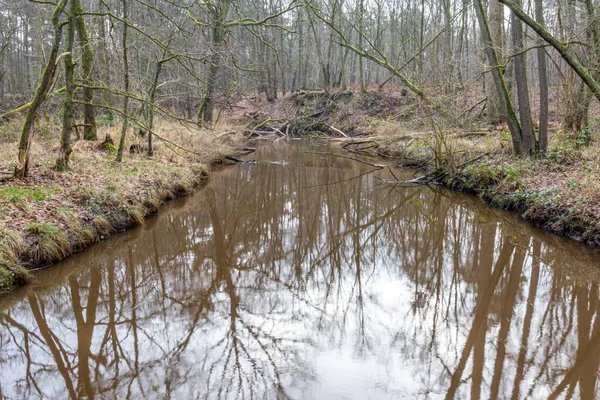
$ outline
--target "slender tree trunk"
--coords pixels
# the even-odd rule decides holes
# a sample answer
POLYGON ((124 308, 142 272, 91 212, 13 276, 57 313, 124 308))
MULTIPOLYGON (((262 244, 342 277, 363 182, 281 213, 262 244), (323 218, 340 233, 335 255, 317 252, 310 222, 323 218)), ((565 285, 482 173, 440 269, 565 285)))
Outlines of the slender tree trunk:
MULTIPOLYGON (((287 89, 287 71, 288 59, 286 56, 284 59, 278 58, 280 66, 281 78, 281 83, 282 95, 285 96, 287 89)), ((284 31, 280 29, 279 36, 281 53, 285 55, 284 43, 285 45, 284 31)))
POLYGON ((212 6, 212 21, 213 26, 212 31, 212 54, 210 58, 210 64, 208 68, 204 97, 201 103, 198 114, 199 118, 205 123, 212 124, 213 120, 215 94, 217 85, 218 74, 221 66, 223 44, 226 32, 225 21, 230 8, 231 0, 222 0, 212 6))
MULTIPOLYGON (((106 86, 109 87, 111 86, 111 70, 109 61, 108 40, 104 39, 102 43, 100 55, 102 65, 100 69, 100 74, 101 78, 106 86)), ((107 38, 106 24, 105 17, 101 16, 99 19, 99 32, 101 37, 107 38)), ((112 102, 112 96, 110 91, 102 91, 102 100, 105 105, 110 105, 112 102)), ((99 0, 98 8, 101 10, 105 6, 104 0, 99 0)), ((108 112, 112 117, 112 111, 109 110, 108 112)))
MULTIPOLYGON (((548 143, 548 120, 549 116, 548 109, 548 80, 546 60, 546 52, 544 48, 541 47, 537 49, 538 67, 540 94, 539 92, 540 100, 539 129, 539 150, 544 153, 547 149, 548 143)), ((544 24, 543 7, 543 0, 535 0, 535 5, 536 19, 539 24, 543 26, 544 24)))
POLYGON ((312 16, 309 15, 309 23, 311 27, 313 33, 315 44, 315 49, 317 56, 322 75, 323 84, 323 88, 326 92, 330 85, 329 76, 326 65, 323 58, 321 44, 320 35, 317 33, 312 16))
POLYGON ((340 74, 340 85, 343 91, 347 91, 347 86, 346 67, 346 59, 347 59, 346 55, 348 51, 348 49, 344 49, 344 48, 340 46, 341 69, 340 74))
POLYGON ((53 12, 51 20, 54 30, 54 36, 51 50, 43 73, 35 93, 31 106, 28 110, 22 130, 18 150, 18 164, 15 169, 14 174, 15 178, 23 179, 28 176, 29 156, 29 150, 31 143, 31 130, 34 124, 37 113, 49 90, 52 84, 56 70, 58 59, 58 53, 62 36, 62 26, 59 21, 59 17, 65 6, 67 0, 60 0, 53 12))
POLYGON ((148 139, 147 146, 148 144, 147 155, 149 156, 153 156, 153 140, 154 118, 154 105, 156 93, 158 82, 162 67, 163 62, 166 52, 163 52, 163 59, 157 60, 156 65, 155 73, 153 81, 149 95, 148 114, 148 120, 147 124, 148 128, 148 139))
MULTIPOLYGON (((127 39, 128 27, 127 23, 128 13, 126 0, 122 0, 123 10, 123 17, 126 22, 123 26, 122 44, 123 48, 124 76, 124 91, 125 93, 129 92, 130 81, 129 78, 129 65, 128 60, 127 39)), ((128 129, 129 117, 128 119, 129 105, 129 98, 126 94, 124 97, 123 114, 123 122, 122 127, 116 159, 117 162, 121 162, 122 160, 124 150, 126 134, 128 129)))
POLYGON ((84 104, 84 130, 83 139, 97 141, 97 131, 95 117, 95 109, 93 105, 94 93, 93 89, 87 86, 92 86, 92 80, 94 57, 84 17, 81 13, 83 13, 83 9, 81 0, 71 0, 75 2, 76 10, 76 20, 78 37, 83 47, 82 62, 83 81, 86 86, 83 90, 83 101, 87 104, 84 104))
MULTIPOLYGON (((520 124, 511 102, 510 95, 505 83, 497 53, 492 41, 491 34, 483 6, 482 0, 474 0, 475 9, 480 28, 485 50, 494 80, 494 85, 496 88, 496 92, 501 104, 503 112, 504 112, 511 135, 513 146, 513 151, 519 155, 523 153, 523 142, 520 124)), ((491 0, 492 2, 497 0, 491 0)))
POLYGON ((462 11, 461 26, 458 35, 458 40, 456 52, 455 54, 458 65, 457 68, 457 77, 458 83, 461 88, 464 86, 463 77, 463 53, 469 54, 464 51, 465 33, 468 22, 468 0, 462 0, 462 11))
POLYGON ((593 72, 584 66, 570 53, 569 49, 564 43, 553 36, 550 32, 524 12, 513 0, 498 0, 507 6, 524 22, 528 25, 541 37, 558 52, 563 59, 575 72, 584 82, 594 96, 600 101, 600 82, 596 76, 597 72, 593 72))
POLYGON ((450 94, 453 90, 454 81, 453 83, 454 66, 452 60, 453 51, 452 50, 453 38, 452 19, 450 7, 451 7, 450 0, 442 0, 444 23, 445 28, 444 35, 443 53, 444 75, 444 80, 443 84, 445 88, 446 93, 450 94))
POLYGON ((530 105, 528 83, 526 69, 526 56, 524 51, 523 34, 523 27, 520 19, 516 15, 512 14, 512 23, 513 45, 516 56, 514 57, 515 73, 515 78, 517 89, 523 148, 523 153, 530 156, 535 149, 535 140, 530 105))
MULTIPOLYGON (((421 0, 420 18, 419 35, 419 49, 423 49, 424 45, 425 18, 425 0, 421 0)), ((422 83, 424 78, 423 53, 422 50, 419 54, 418 65, 417 67, 418 71, 418 79, 419 83, 422 83)))
POLYGON ((302 15, 302 10, 299 10, 298 13, 298 36, 298 52, 297 56, 298 60, 298 88, 305 89, 306 87, 306 76, 305 69, 303 69, 305 57, 303 56, 305 44, 304 43, 304 35, 303 22, 301 17, 302 15))
MULTIPOLYGON (((364 0, 359 0, 359 13, 358 17, 359 21, 358 20, 359 32, 359 48, 362 52, 363 48, 364 37, 363 39, 364 29, 363 23, 364 17, 364 0)), ((365 79, 364 67, 363 62, 363 57, 359 55, 359 75, 360 87, 361 93, 366 93, 367 89, 365 79)))
MULTIPOLYGON (((503 8, 502 4, 495 0, 490 0, 488 6, 488 17, 492 46, 494 47, 499 63, 502 63, 503 41, 503 31, 502 27, 503 21, 503 8)), ((486 81, 487 95, 487 107, 488 123, 495 125, 504 121, 502 108, 498 93, 495 88, 494 78, 492 73, 488 73, 486 81)), ((494 65, 488 65, 487 68, 494 68, 494 65)))
POLYGON ((71 141, 71 137, 73 122, 73 103, 75 87, 74 72, 75 67, 72 54, 73 48, 73 43, 75 39, 75 29, 77 10, 77 1, 71 0, 69 9, 67 35, 66 40, 64 61, 65 73, 65 82, 66 90, 63 105, 63 123, 61 135, 61 145, 58 157, 56 161, 56 171, 65 171, 69 169, 69 159, 72 152, 71 141))

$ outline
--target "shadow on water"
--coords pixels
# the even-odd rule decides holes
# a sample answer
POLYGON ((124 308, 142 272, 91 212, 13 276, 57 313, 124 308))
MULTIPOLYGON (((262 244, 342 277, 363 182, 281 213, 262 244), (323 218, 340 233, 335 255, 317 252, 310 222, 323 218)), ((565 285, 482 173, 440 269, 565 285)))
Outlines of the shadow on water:
POLYGON ((382 185, 374 176, 389 178, 384 170, 370 175, 371 167, 350 160, 301 152, 318 145, 304 141, 279 142, 258 147, 257 159, 286 163, 236 166, 218 173, 204 190, 189 198, 176 201, 142 228, 118 236, 37 275, 40 284, 17 293, 0 305, 0 398, 259 398, 326 399, 471 398, 475 399, 566 398, 597 398, 600 355, 599 252, 530 228, 512 216, 488 209, 475 199, 424 187, 394 187, 382 185))

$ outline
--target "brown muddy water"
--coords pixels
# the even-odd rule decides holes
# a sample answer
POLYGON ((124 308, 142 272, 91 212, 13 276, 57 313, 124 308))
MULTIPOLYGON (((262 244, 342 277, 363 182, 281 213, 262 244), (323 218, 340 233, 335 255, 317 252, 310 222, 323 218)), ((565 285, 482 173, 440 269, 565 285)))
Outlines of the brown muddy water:
MULTIPOLYGON (((119 235, 36 275, 39 283, 0 300, 0 398, 213 399, 496 399, 599 398, 600 349, 599 251, 534 230, 517 217, 487 208, 479 200, 435 188, 389 186, 376 178, 390 178, 388 170, 369 173, 373 167, 346 159, 303 152, 307 150, 334 151, 331 144, 281 140, 259 144, 255 158, 282 164, 237 165, 215 174, 208 185, 195 195, 172 203, 143 227, 119 235)), ((399 176, 412 177, 411 171, 395 171, 399 176)))

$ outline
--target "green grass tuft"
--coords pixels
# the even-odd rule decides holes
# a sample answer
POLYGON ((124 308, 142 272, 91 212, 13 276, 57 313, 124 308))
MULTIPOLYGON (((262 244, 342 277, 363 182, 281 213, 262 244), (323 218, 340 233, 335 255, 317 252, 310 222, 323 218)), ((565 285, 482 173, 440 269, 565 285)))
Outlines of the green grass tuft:
POLYGON ((27 226, 28 232, 39 237, 37 243, 31 248, 31 256, 36 264, 59 261, 71 253, 71 245, 66 234, 58 227, 49 223, 38 224, 40 223, 32 223, 27 226))
POLYGON ((0 188, 0 198, 8 201, 13 203, 17 203, 29 199, 38 202, 50 200, 50 196, 56 191, 50 190, 45 190, 45 188, 35 187, 36 188, 31 188, 19 186, 9 186, 0 188))
POLYGON ((10 263, 16 264, 18 260, 20 255, 25 248, 25 244, 24 240, 22 236, 19 232, 2 227, 0 227, 0 260, 5 260, 10 263))
POLYGON ((109 143, 104 143, 103 147, 104 147, 105 150, 114 155, 117 153, 117 149, 113 144, 109 143))
POLYGON ((135 224, 140 225, 144 225, 145 221, 145 214, 143 210, 142 210, 138 207, 132 207, 127 210, 128 215, 135 224))

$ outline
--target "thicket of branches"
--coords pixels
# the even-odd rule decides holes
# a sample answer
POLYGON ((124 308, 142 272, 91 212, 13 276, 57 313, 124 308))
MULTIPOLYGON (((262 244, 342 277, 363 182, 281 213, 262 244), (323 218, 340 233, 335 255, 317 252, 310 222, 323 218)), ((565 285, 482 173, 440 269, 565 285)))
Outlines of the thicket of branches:
POLYGON ((16 176, 26 177, 31 129, 41 108, 48 105, 50 96, 56 105, 52 110, 62 118, 63 130, 57 169, 68 169, 71 136, 76 125, 83 127, 85 139, 96 140, 95 116, 122 117, 123 125, 118 158, 122 157, 123 139, 132 123, 150 132, 148 151, 152 155, 153 118, 157 114, 206 125, 215 123, 223 111, 245 96, 258 94, 273 102, 284 93, 299 89, 356 89, 404 87, 414 92, 418 98, 450 123, 460 125, 464 104, 484 107, 489 123, 507 122, 516 154, 530 154, 547 146, 548 87, 560 88, 564 123, 568 130, 579 131, 586 127, 590 100, 600 97, 600 86, 597 67, 600 55, 600 37, 595 0, 488 0, 249 0, 245 1, 153 0, 0 0, 0 113, 5 119, 18 111, 27 112, 20 143, 16 176))

